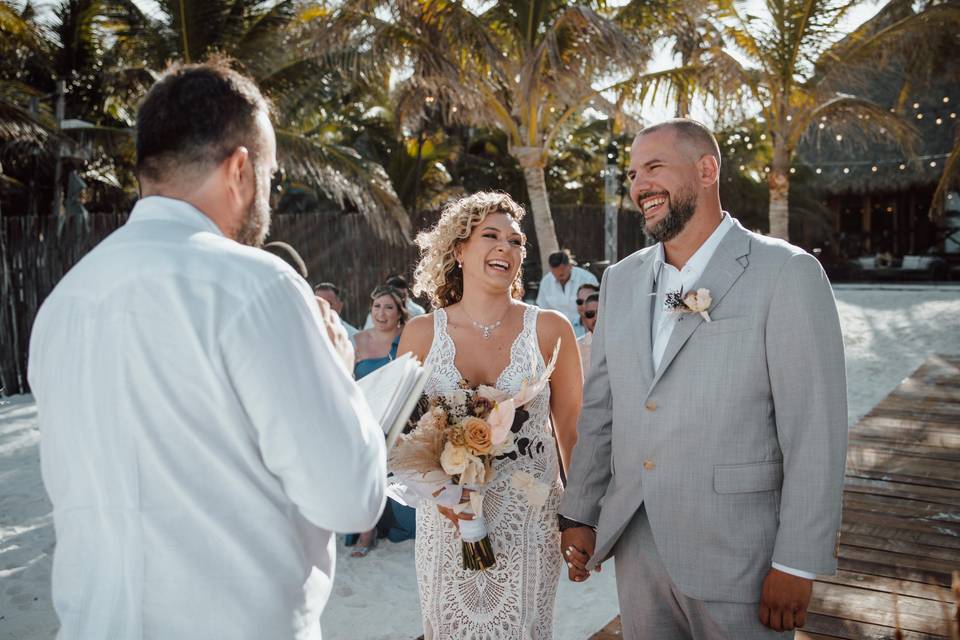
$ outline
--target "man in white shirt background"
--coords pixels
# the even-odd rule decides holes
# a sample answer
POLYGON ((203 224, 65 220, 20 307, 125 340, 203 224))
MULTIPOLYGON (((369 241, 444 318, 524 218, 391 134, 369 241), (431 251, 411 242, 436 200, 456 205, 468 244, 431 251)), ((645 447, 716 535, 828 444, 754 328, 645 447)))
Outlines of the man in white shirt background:
MULTIPOLYGON (((597 278, 587 270, 575 265, 568 249, 552 253, 548 258, 548 263, 550 270, 541 280, 536 301, 537 306, 558 311, 564 314, 575 327, 579 326, 579 315, 576 302, 578 292, 581 286, 585 284, 599 285, 597 278)), ((582 335, 583 329, 581 325, 578 335, 582 335)))
POLYGON ((136 144, 141 197, 125 225, 96 247, 65 276, 41 307, 31 338, 29 378, 39 410, 43 480, 52 502, 57 543, 52 574, 53 603, 61 623, 59 638, 320 639, 319 617, 332 587, 335 545, 332 532, 363 530, 376 523, 385 501, 385 458, 382 432, 331 345, 311 287, 283 261, 259 249, 269 228, 270 175, 276 170, 276 142, 266 102, 252 81, 218 63, 173 67, 151 88, 138 113, 136 144))
POLYGON ((339 287, 333 283, 329 282, 322 282, 314 286, 314 292, 317 297, 326 301, 332 310, 336 312, 340 324, 346 332, 348 338, 352 341, 354 335, 359 331, 342 318, 342 310, 344 306, 339 287))
POLYGON ((599 293, 599 286, 588 283, 581 286, 577 292, 577 297, 575 301, 578 315, 577 321, 574 325, 575 334, 579 339, 589 332, 585 318, 585 304, 587 299, 590 295, 599 293))

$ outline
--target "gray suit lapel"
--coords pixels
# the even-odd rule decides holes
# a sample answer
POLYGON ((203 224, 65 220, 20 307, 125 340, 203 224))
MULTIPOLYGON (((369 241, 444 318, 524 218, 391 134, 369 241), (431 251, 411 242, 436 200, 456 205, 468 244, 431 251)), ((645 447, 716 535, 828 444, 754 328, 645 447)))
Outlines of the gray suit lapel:
POLYGON ((639 354, 641 365, 642 384, 646 383, 652 379, 654 375, 651 352, 652 352, 652 335, 651 331, 652 321, 652 311, 656 298, 652 295, 655 275, 654 270, 655 259, 654 255, 650 253, 638 267, 635 281, 637 288, 633 308, 628 316, 631 322, 635 322, 635 329, 638 333, 639 354))
MULTIPOLYGON (((716 308, 729 290, 742 274, 747 264, 746 257, 749 253, 750 242, 749 235, 738 222, 734 221, 734 227, 729 230, 721 242, 693 290, 704 288, 709 290, 712 300, 708 315, 716 308)), ((659 366, 650 385, 651 389, 658 382, 679 352, 698 327, 706 321, 698 314, 686 314, 674 328, 659 366)))

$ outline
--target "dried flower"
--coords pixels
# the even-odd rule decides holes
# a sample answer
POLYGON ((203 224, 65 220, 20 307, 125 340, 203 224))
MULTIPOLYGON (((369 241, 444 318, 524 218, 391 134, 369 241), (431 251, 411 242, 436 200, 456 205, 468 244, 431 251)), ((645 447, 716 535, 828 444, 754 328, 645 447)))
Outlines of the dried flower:
POLYGON ((449 440, 445 445, 440 457, 440 462, 443 469, 446 473, 452 476, 462 474, 467 468, 470 455, 465 447, 452 444, 449 440))
POLYGON ((486 418, 494 408, 495 402, 491 399, 478 394, 474 394, 470 402, 472 415, 479 418, 486 418))
POLYGON ((707 311, 712 302, 709 290, 705 288, 700 288, 695 292, 691 292, 685 296, 683 300, 685 305, 689 308, 691 312, 698 313, 703 317, 705 321, 710 322, 710 317, 707 311))
POLYGON ((464 470, 460 474, 460 483, 464 485, 480 485, 485 483, 486 479, 486 467, 484 462, 481 458, 467 453, 464 470))
POLYGON ((467 446, 466 438, 463 427, 459 424, 454 424, 452 425, 448 425, 445 431, 447 440, 458 446, 467 446))
POLYGON ((490 425, 485 421, 476 417, 467 417, 461 424, 467 445, 475 454, 484 455, 490 453, 493 447, 490 425))

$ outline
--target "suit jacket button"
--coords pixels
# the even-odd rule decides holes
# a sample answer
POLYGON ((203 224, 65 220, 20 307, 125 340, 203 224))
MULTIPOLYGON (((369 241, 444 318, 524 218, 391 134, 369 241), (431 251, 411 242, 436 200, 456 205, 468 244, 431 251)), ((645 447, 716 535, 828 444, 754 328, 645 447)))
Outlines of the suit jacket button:
POLYGON ((648 400, 645 404, 645 408, 649 411, 655 411, 657 408, 657 404, 656 402, 652 400, 648 400))
POLYGON ((654 469, 656 465, 655 464, 652 460, 647 459, 643 463, 643 465, 644 469, 650 471, 654 469))

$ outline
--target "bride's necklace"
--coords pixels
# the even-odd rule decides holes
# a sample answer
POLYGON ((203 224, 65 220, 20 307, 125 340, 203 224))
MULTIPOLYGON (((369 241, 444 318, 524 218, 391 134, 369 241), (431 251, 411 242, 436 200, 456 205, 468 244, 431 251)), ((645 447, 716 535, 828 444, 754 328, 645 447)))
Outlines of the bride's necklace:
POLYGON ((506 310, 499 320, 494 323, 489 325, 485 325, 475 320, 466 309, 466 307, 462 306, 463 309, 468 318, 474 326, 480 330, 483 338, 489 340, 492 336, 492 332, 501 325, 509 309, 506 310))

